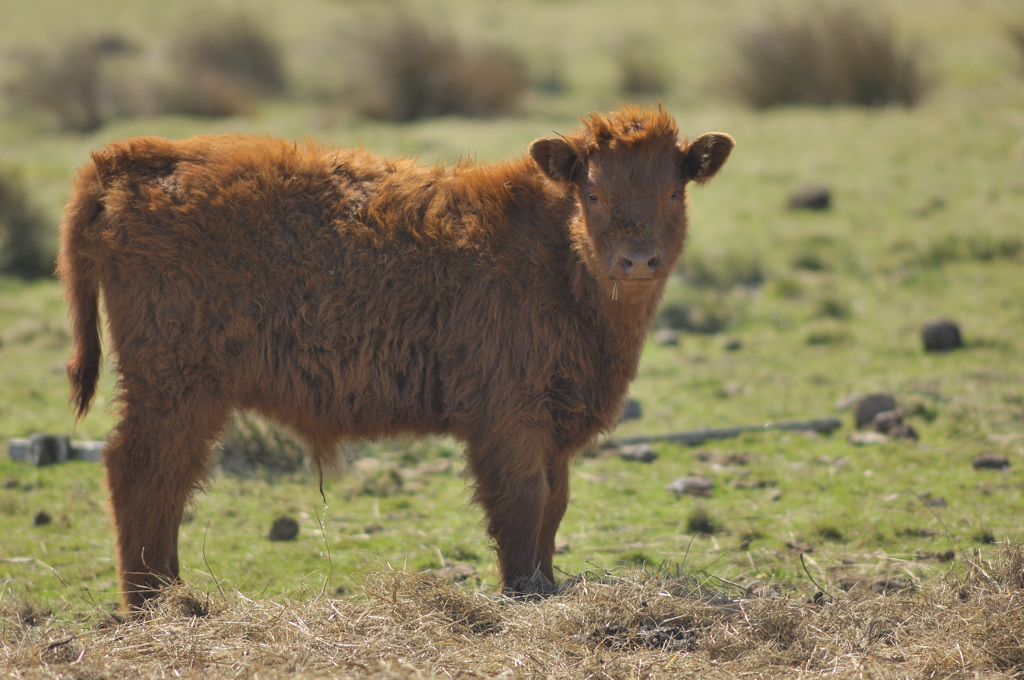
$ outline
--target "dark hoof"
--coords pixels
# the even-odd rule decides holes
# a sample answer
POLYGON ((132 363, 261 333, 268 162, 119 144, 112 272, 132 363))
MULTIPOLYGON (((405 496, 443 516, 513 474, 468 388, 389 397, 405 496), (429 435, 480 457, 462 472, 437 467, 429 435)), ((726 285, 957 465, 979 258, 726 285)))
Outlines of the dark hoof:
POLYGON ((515 579, 510 586, 503 587, 503 595, 519 600, 535 600, 557 594, 559 590, 558 586, 538 571, 529 576, 522 576, 515 579))

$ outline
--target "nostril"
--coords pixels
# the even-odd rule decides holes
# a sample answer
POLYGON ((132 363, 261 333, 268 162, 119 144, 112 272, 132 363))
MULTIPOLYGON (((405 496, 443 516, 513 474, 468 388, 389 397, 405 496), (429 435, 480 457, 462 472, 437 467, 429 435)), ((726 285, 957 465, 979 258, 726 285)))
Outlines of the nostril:
POLYGON ((620 264, 625 273, 629 273, 632 271, 634 264, 631 258, 627 256, 620 256, 620 264))
POLYGON ((653 256, 649 258, 647 264, 648 268, 651 272, 657 269, 659 262, 658 256, 653 256))

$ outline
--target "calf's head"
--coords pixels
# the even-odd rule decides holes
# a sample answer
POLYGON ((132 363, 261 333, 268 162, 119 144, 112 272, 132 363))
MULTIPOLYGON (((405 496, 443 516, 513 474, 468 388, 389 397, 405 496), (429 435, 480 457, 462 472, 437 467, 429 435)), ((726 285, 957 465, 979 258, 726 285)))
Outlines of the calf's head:
POLYGON ((723 133, 705 133, 691 143, 680 138, 673 118, 659 108, 656 112, 630 106, 612 115, 592 114, 574 135, 534 140, 528 151, 544 175, 569 190, 577 203, 577 211, 571 226, 574 247, 593 276, 617 299, 620 291, 644 292, 667 277, 681 253, 686 234, 686 187, 689 182, 707 182, 722 168, 735 144, 731 137, 723 133))

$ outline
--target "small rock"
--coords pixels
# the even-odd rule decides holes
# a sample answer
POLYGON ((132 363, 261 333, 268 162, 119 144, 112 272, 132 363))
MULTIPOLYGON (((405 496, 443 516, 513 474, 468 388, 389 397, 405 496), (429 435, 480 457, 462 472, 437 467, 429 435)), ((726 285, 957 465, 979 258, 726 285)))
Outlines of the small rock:
POLYGON ((700 496, 710 496, 713 490, 714 486, 713 482, 707 478, 699 475, 679 478, 666 485, 665 489, 671 491, 678 497, 685 495, 700 496))
POLYGON ((836 401, 835 406, 836 410, 844 411, 854 407, 858 402, 864 398, 864 394, 856 393, 847 394, 841 397, 836 401))
POLYGON ((1002 454, 994 453, 985 453, 978 456, 972 460, 972 465, 974 469, 995 469, 1002 470, 1008 468, 1010 465, 1008 458, 1002 454))
POLYGON ((868 395, 862 398, 857 404, 855 412, 855 424, 857 429, 861 429, 870 426, 875 416, 879 413, 896 410, 897 406, 894 398, 888 394, 879 393, 868 395))
POLYGON ((749 598, 778 598, 783 595, 776 585, 770 582, 759 581, 755 581, 746 588, 745 596, 749 598))
POLYGON ((288 541, 296 539, 299 532, 299 526, 297 521, 291 517, 284 516, 277 518, 273 523, 268 538, 272 541, 288 541))
POLYGON ((42 526, 47 525, 51 523, 52 519, 49 513, 44 510, 39 510, 33 517, 33 526, 42 526))
POLYGON ((884 411, 876 414, 871 422, 871 427, 874 431, 882 433, 891 438, 896 439, 918 440, 918 436, 915 430, 910 426, 904 423, 902 413, 899 409, 891 411, 884 411))
POLYGON ((622 459, 628 461, 649 463, 657 459, 658 455, 648 444, 639 444, 638 445, 622 447, 618 451, 618 456, 622 459))
POLYGON ((849 443, 859 446, 886 444, 890 439, 885 435, 881 433, 872 431, 858 432, 849 434, 849 443))
POLYGON ((731 352, 735 352, 742 349, 743 345, 742 341, 738 339, 731 339, 725 343, 724 347, 725 351, 731 352))
POLYGON ((471 576, 475 575, 477 572, 476 568, 469 564, 460 562, 452 562, 438 569, 431 570, 430 573, 442 579, 455 583, 462 582, 471 576))
POLYGON ((810 553, 814 551, 814 547, 806 541, 790 541, 786 543, 786 547, 794 551, 802 553, 810 553))
POLYGON ((625 403, 623 412, 620 418, 620 422, 631 420, 636 420, 642 418, 642 410, 640 402, 634 399, 628 399, 625 403))
POLYGON ((67 461, 70 455, 70 444, 68 436, 35 434, 29 437, 30 449, 29 456, 31 462, 38 466, 60 463, 67 461))
POLYGON ((923 326, 921 333, 924 346, 926 352, 948 352, 963 347, 960 329, 956 323, 943 319, 927 323, 923 326))
POLYGON ((790 196, 787 204, 790 209, 803 209, 823 211, 831 208, 831 193, 829 187, 822 185, 812 185, 794 191, 790 196))
POLYGON ((678 346, 680 343, 680 335, 677 331, 670 329, 665 329, 657 332, 654 337, 655 343, 661 346, 678 346))

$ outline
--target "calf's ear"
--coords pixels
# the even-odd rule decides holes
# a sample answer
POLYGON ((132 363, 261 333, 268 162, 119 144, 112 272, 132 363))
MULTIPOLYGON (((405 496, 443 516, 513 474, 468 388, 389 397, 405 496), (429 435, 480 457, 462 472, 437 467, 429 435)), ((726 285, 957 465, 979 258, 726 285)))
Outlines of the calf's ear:
POLYGON ((683 173, 686 179, 700 183, 706 182, 717 174, 727 160, 735 144, 734 140, 729 134, 714 132, 701 135, 684 150, 683 167, 683 173))
POLYGON ((565 140, 558 138, 540 138, 531 143, 528 152, 543 173, 551 179, 560 182, 569 182, 576 181, 582 174, 583 162, 572 147, 565 140))

